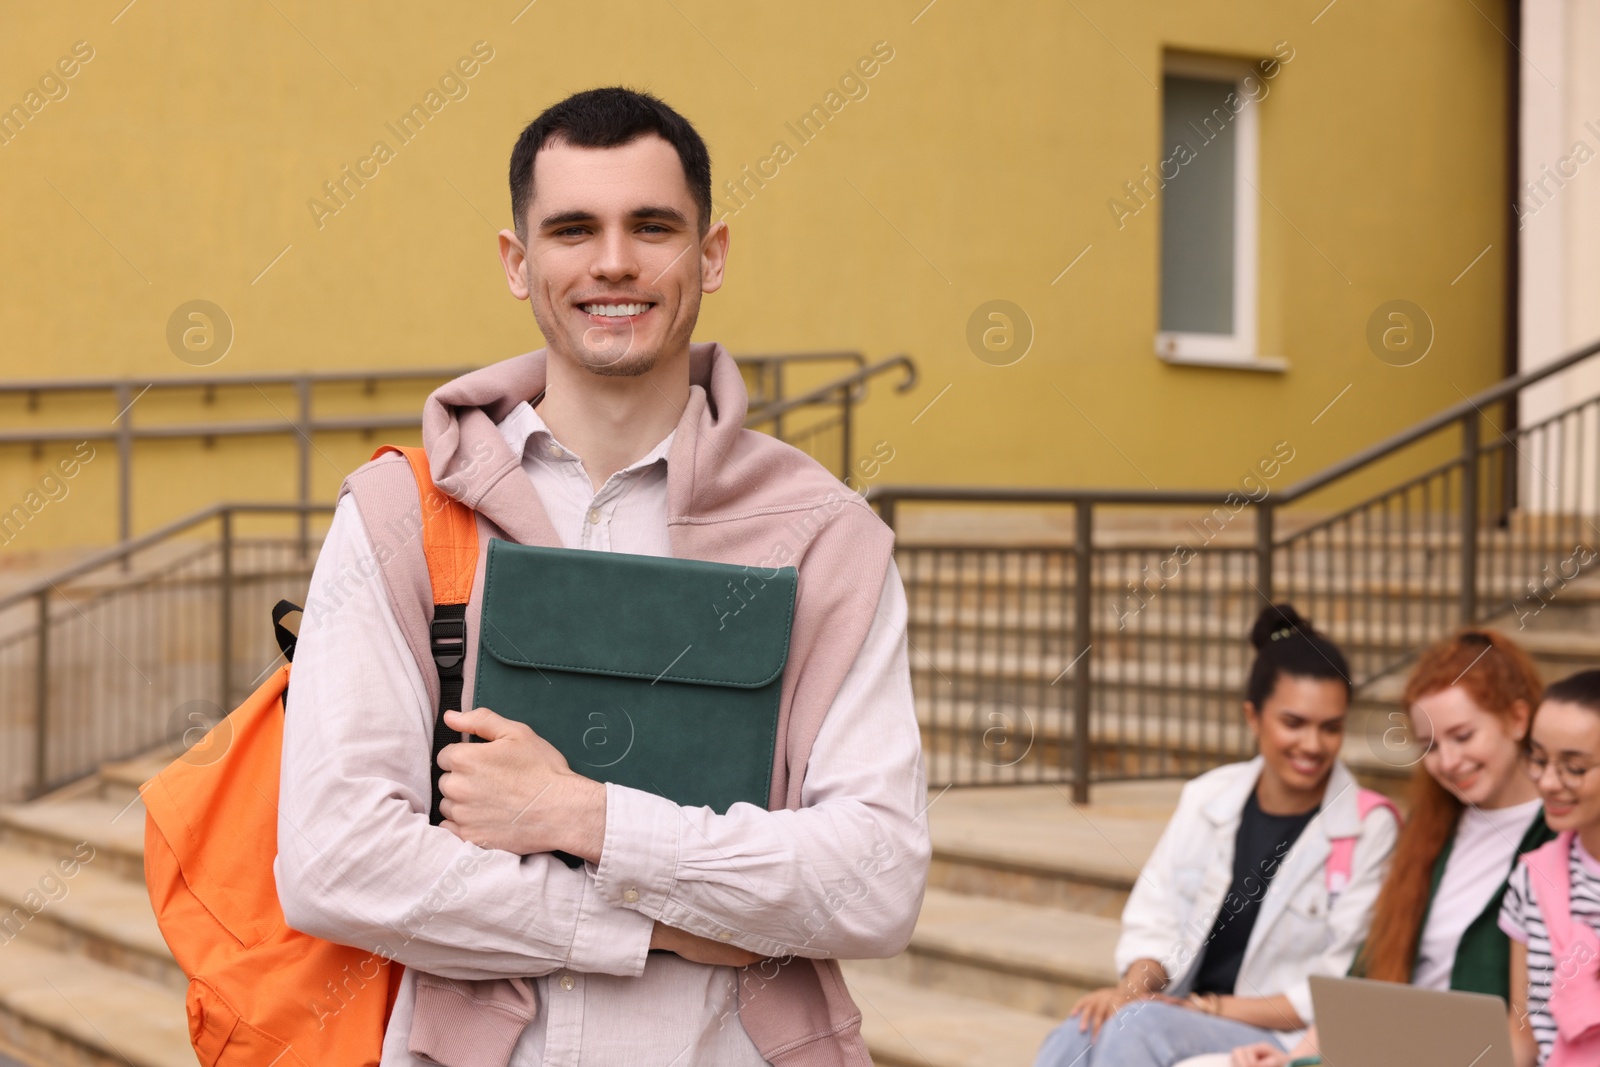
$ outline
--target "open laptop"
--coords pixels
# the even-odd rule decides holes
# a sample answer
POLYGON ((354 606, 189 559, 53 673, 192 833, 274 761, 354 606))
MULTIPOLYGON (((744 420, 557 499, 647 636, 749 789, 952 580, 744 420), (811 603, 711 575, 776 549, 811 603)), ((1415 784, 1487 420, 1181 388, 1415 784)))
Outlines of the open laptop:
POLYGON ((1513 1067, 1507 1005, 1498 997, 1483 994, 1426 990, 1407 985, 1358 979, 1312 976, 1310 986, 1323 1065, 1331 1067, 1513 1067))

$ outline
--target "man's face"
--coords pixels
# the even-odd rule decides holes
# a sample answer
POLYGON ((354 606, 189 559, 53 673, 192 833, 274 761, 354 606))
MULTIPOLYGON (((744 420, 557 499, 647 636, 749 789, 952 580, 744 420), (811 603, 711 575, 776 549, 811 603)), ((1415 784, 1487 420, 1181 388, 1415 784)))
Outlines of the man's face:
POLYGON ((686 351, 698 314, 701 296, 720 287, 728 240, 726 223, 715 223, 702 238, 697 231, 697 211, 676 151, 662 138, 652 133, 616 148, 578 148, 556 139, 537 152, 525 245, 510 231, 501 232, 501 252, 511 290, 520 300, 530 300, 537 322, 552 352, 596 374, 630 376, 648 373, 662 357, 686 351))

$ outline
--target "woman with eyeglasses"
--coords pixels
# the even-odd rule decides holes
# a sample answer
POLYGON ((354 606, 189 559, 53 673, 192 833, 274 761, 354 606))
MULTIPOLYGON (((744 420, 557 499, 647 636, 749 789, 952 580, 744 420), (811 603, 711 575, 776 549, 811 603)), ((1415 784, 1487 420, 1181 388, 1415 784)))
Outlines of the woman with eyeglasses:
MULTIPOLYGON (((1396 846, 1393 863, 1376 901, 1370 930, 1351 974, 1434 989, 1487 993, 1511 999, 1511 942, 1500 928, 1501 901, 1517 859, 1555 837, 1542 814, 1539 791, 1527 773, 1525 745, 1543 687, 1533 660, 1513 640, 1495 632, 1468 630, 1434 644, 1421 655, 1403 690, 1402 707, 1411 738, 1423 753, 1410 783, 1411 807, 1396 846)), ((1236 1049, 1231 1056, 1191 1060, 1181 1067, 1283 1067, 1290 1063, 1317 1063, 1315 1030, 1288 1054, 1264 1042, 1236 1049)))
POLYGON ((1499 923, 1511 940, 1511 991, 1513 1048, 1518 1067, 1591 1067, 1600 1062, 1600 877, 1600 739, 1600 670, 1586 670, 1551 685, 1543 697, 1528 747, 1527 767, 1544 802, 1545 818, 1558 837, 1523 858, 1509 882, 1499 923))

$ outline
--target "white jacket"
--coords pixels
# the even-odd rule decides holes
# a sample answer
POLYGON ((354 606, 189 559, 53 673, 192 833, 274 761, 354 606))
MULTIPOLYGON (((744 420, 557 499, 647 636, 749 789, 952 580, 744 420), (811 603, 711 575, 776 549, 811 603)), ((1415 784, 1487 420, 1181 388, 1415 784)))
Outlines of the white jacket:
MULTIPOLYGON (((1237 977, 1236 994, 1257 997, 1285 994, 1306 1025, 1314 1021, 1308 979, 1312 975, 1344 976, 1366 935, 1372 910, 1398 833, 1398 822, 1386 808, 1373 808, 1364 820, 1359 819, 1357 782, 1341 762, 1335 761, 1322 806, 1278 866, 1261 903, 1237 977), (1347 888, 1330 895, 1325 874, 1331 839, 1358 835, 1347 888)), ((1172 980, 1167 992, 1179 997, 1189 993, 1202 950, 1230 890, 1236 837, 1245 803, 1258 782, 1264 760, 1259 756, 1247 762, 1222 766, 1186 783, 1176 810, 1136 882, 1123 913, 1115 963, 1120 974, 1140 957, 1160 960, 1172 980)))

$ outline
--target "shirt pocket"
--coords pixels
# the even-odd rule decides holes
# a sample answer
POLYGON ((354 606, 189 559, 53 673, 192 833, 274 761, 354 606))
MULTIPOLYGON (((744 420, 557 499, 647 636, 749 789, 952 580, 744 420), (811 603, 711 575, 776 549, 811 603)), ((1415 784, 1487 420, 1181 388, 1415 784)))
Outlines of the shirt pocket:
POLYGON ((1293 894, 1283 912, 1283 918, 1286 928, 1281 934, 1284 944, 1294 944, 1308 956, 1322 953, 1332 941, 1333 933, 1329 921, 1331 901, 1325 886, 1319 881, 1300 886, 1293 894))

